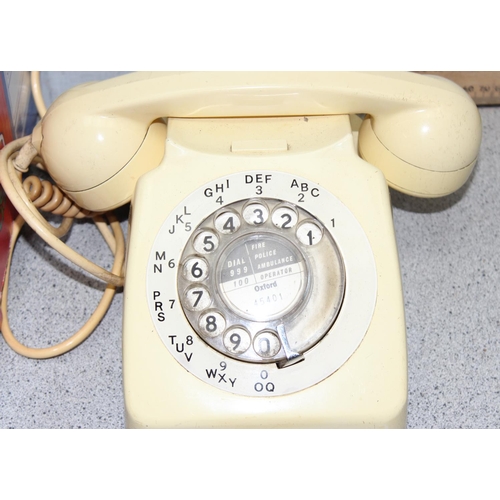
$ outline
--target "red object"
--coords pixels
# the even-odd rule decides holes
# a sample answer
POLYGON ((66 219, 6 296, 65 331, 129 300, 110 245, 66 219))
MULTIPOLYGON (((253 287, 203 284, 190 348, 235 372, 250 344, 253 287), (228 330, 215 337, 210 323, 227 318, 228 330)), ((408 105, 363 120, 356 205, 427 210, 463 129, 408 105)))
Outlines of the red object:
POLYGON ((6 144, 12 141, 13 139, 10 116, 9 112, 9 108, 7 100, 7 93, 5 88, 4 83, 2 78, 0 78, 0 150, 6 144))
MULTIPOLYGON (((13 206, 3 190, 0 187, 0 298, 2 294, 10 247, 10 240, 13 222, 17 214, 13 206)), ((12 130, 6 91, 2 78, 0 78, 0 149, 14 138, 12 130)), ((0 313, 0 322, 1 320, 1 311, 0 313)))

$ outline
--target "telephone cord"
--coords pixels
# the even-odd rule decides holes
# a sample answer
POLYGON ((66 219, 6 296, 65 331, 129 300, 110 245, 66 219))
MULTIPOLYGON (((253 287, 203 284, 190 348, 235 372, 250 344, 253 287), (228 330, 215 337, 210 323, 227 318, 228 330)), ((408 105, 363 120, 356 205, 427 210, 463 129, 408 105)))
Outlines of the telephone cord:
POLYGON ((40 78, 40 71, 32 71, 30 74, 30 80, 32 93, 36 107, 40 117, 44 116, 47 110, 43 97, 41 89, 40 78))
POLYGON ((60 240, 62 230, 53 226, 45 220, 31 201, 23 187, 21 180, 21 174, 16 169, 14 162, 17 153, 22 147, 29 146, 30 135, 7 144, 0 152, 0 181, 4 190, 17 211, 39 236, 57 251, 73 263, 101 280, 118 287, 123 286, 124 280, 120 269, 120 273, 111 272, 83 257, 60 240))
MULTIPOLYGON (((29 136, 8 144, 0 154, 0 181, 6 192, 20 214, 13 222, 8 260, 0 306, 2 313, 1 331, 8 345, 17 353, 30 358, 43 359, 54 357, 65 353, 82 343, 93 332, 108 310, 117 287, 123 284, 122 272, 125 255, 125 243, 121 227, 112 214, 107 214, 111 230, 103 217, 81 209, 67 198, 58 187, 35 176, 30 176, 22 182, 22 174, 27 171, 30 163, 34 161, 39 169, 45 170, 42 160, 30 143, 29 136), (31 348, 19 342, 15 337, 9 325, 7 309, 10 272, 13 252, 21 229, 25 221, 25 216, 29 224, 44 240, 72 262, 108 283, 99 304, 87 322, 73 336, 58 344, 44 348, 31 348), (91 217, 114 255, 114 262, 110 273, 89 261, 72 250, 58 239, 67 234, 73 223, 73 218, 91 217), (47 211, 63 217, 60 227, 53 227, 39 214, 38 210, 47 211)), ((31 72, 31 84, 32 92, 39 115, 43 117, 47 110, 40 87, 40 72, 31 72)))
MULTIPOLYGON (((42 348, 35 348, 26 346, 16 339, 9 325, 7 310, 9 278, 13 251, 21 229, 25 221, 21 216, 17 216, 13 224, 8 261, 1 301, 2 322, 1 329, 4 338, 6 342, 15 352, 26 357, 36 359, 46 359, 61 355, 76 347, 86 340, 95 329, 102 319, 108 310, 116 290, 116 286, 108 284, 97 307, 91 316, 83 326, 74 334, 64 341, 53 346, 42 348)), ((107 216, 115 236, 116 247, 113 252, 115 257, 112 272, 117 273, 121 271, 123 265, 125 252, 125 244, 123 235, 119 222, 115 219, 113 215, 109 214, 107 216)))
POLYGON ((82 210, 69 199, 58 187, 47 180, 42 180, 34 175, 31 175, 24 180, 22 184, 24 189, 34 206, 39 209, 57 215, 72 219, 77 218, 83 218, 91 216, 90 212, 82 210))
POLYGON ((58 211, 62 205, 67 208, 59 189, 41 181, 36 177, 26 179, 23 187, 22 176, 23 165, 36 158, 33 153, 25 155, 21 161, 16 156, 21 155, 20 150, 26 145, 25 149, 30 150, 29 136, 9 143, 0 152, 0 183, 19 214, 13 225, 9 255, 1 302, 2 319, 1 330, 8 345, 17 353, 30 358, 44 359, 64 354, 80 344, 89 336, 99 323, 108 309, 117 287, 123 286, 123 267, 125 256, 125 245, 124 236, 119 223, 111 213, 106 214, 111 230, 102 216, 88 213, 72 207, 65 211, 63 215, 74 214, 78 217, 86 215, 92 217, 101 234, 114 254, 114 262, 110 272, 104 269, 80 255, 60 240, 69 230, 73 222, 72 218, 64 216, 60 227, 54 227, 45 220, 33 204, 31 198, 38 204, 58 211), (17 239, 24 222, 28 223, 39 236, 67 259, 108 284, 95 311, 79 331, 66 340, 54 346, 43 348, 33 348, 25 346, 16 339, 9 325, 7 313, 8 289, 12 256, 17 239), (20 172, 16 168, 15 161, 20 161, 20 172))

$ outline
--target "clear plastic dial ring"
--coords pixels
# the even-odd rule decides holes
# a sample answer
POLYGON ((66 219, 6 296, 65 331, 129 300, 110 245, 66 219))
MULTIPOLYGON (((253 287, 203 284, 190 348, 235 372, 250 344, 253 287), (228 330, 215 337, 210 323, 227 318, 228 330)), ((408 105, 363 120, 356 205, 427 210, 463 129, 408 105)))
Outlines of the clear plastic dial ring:
POLYGON ((259 363, 276 362, 283 367, 303 359, 304 353, 320 341, 331 327, 341 307, 345 286, 345 272, 341 256, 330 234, 314 216, 297 206, 274 199, 260 198, 233 203, 213 213, 200 223, 185 246, 181 259, 184 264, 183 272, 178 275, 178 291, 184 313, 192 327, 207 344, 227 356, 244 361, 259 363))

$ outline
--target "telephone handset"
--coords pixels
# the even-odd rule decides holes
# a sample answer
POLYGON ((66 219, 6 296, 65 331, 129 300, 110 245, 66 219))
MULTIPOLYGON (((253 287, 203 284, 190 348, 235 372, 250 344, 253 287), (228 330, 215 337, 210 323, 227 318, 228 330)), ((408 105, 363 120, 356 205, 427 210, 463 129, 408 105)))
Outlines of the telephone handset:
POLYGON ((360 150, 365 159, 381 168, 391 186, 415 196, 442 196, 456 190, 468 179, 476 159, 481 130, 477 108, 458 86, 444 79, 413 74, 329 72, 313 73, 222 73, 137 73, 90 85, 82 85, 66 93, 51 106, 43 121, 34 131, 32 142, 49 166, 51 174, 58 185, 82 207, 92 210, 108 210, 125 203, 131 199, 136 180, 153 165, 157 165, 163 155, 167 127, 155 120, 165 117, 204 118, 368 114, 359 135, 360 150))
POLYGON ((398 261, 387 185, 416 196, 441 196, 460 188, 468 178, 476 161, 481 135, 481 123, 476 106, 464 91, 448 80, 407 73, 138 73, 75 88, 57 99, 32 134, 31 146, 44 160, 47 170, 61 189, 85 210, 107 211, 131 201, 124 309, 124 386, 128 427, 320 427, 405 426, 407 397, 405 321, 398 261), (353 134, 349 115, 367 113, 358 134, 353 134))

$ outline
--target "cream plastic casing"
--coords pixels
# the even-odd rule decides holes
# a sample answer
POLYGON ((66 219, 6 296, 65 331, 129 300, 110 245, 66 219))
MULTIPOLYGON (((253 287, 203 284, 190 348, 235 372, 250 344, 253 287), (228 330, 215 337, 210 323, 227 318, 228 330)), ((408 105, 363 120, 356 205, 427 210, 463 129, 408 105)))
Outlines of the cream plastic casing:
MULTIPOLYGON (((406 423, 407 378, 406 336, 400 275, 387 184, 380 170, 360 159, 356 153, 348 116, 208 119, 169 119, 165 158, 159 167, 140 179, 133 199, 125 292, 124 327, 124 384, 127 427, 208 428, 214 427, 249 428, 302 427, 307 428, 358 427, 404 427, 406 423), (190 373, 168 351, 154 324, 147 297, 148 261, 159 231, 174 209, 194 191, 216 179, 245 172, 266 174, 273 172, 304 179, 332 193, 359 224, 371 249, 376 277, 376 295, 366 331, 358 332, 361 340, 350 356, 334 373, 315 384, 286 395, 257 397, 231 393, 211 385, 190 373)), ((273 197, 272 187, 265 187, 262 196, 273 197)), ((179 255, 166 255, 177 263, 179 255)), ((329 362, 325 351, 323 364, 329 362)), ((343 321, 341 308, 338 320, 343 321)), ((350 277, 347 273, 346 288, 350 277)))
POLYGON ((48 110, 42 121, 33 132, 33 144, 42 156, 49 172, 58 185, 82 208, 98 211, 109 210, 130 201, 138 177, 159 164, 164 152, 166 128, 162 118, 177 117, 206 118, 220 117, 325 115, 366 113, 369 117, 359 136, 361 155, 384 172, 389 184, 398 189, 416 196, 441 196, 451 193, 467 180, 475 163, 481 136, 481 122, 476 106, 464 90, 448 80, 409 73, 363 73, 341 72, 296 73, 278 72, 234 73, 146 73, 126 75, 103 82, 76 87, 59 98, 48 110))

